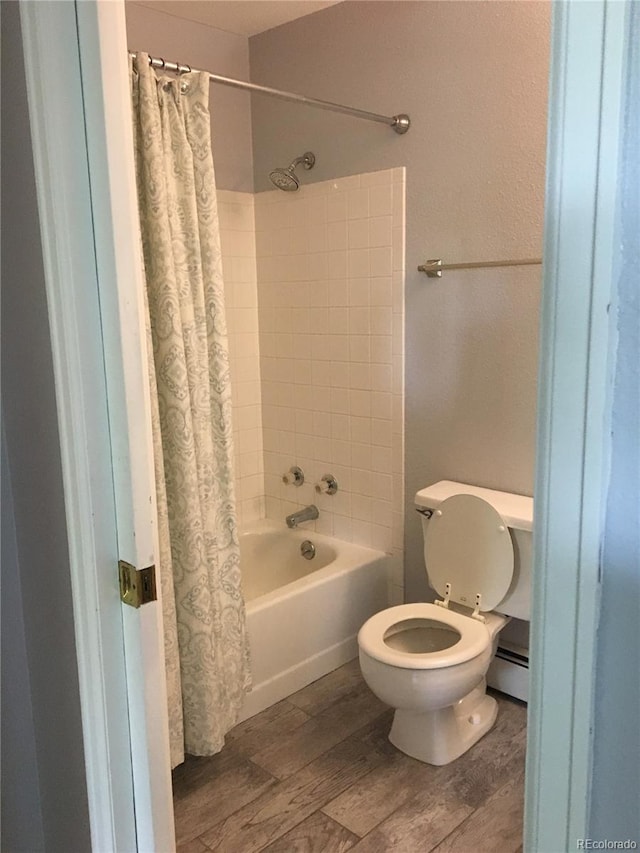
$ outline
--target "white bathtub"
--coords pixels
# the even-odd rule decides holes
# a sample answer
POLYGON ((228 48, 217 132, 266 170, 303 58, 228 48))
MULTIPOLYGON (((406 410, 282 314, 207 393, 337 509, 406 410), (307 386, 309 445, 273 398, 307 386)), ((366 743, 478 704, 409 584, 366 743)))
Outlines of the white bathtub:
POLYGON ((357 656, 357 632, 367 618, 388 606, 389 558, 384 553, 337 540, 303 529, 290 530, 283 525, 272 521, 262 521, 240 537, 242 581, 246 604, 248 632, 251 650, 253 689, 246 697, 241 719, 250 717, 357 656), (309 561, 301 555, 300 546, 307 539, 316 546, 316 556, 309 561))

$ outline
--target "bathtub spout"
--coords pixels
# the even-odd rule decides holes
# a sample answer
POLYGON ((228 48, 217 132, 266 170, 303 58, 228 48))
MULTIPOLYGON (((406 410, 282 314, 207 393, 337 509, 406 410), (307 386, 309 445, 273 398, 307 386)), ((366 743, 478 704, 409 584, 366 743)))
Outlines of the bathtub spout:
POLYGON ((296 528, 300 523, 317 519, 319 516, 319 511, 315 505, 310 505, 286 517, 286 523, 289 528, 296 528))

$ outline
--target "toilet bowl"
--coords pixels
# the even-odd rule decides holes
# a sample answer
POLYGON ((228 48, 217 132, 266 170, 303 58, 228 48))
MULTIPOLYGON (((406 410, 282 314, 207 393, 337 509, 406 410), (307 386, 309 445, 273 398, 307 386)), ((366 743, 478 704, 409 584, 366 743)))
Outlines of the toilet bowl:
MULTIPOLYGON (((389 739, 400 750, 417 759, 435 765, 447 764, 462 755, 492 727, 497 715, 497 702, 486 694, 486 674, 496 650, 499 631, 509 620, 509 614, 492 610, 497 605, 528 601, 528 593, 515 595, 518 585, 528 582, 528 572, 518 572, 514 581, 514 550, 509 530, 514 522, 513 514, 504 517, 495 507, 505 508, 499 493, 445 481, 417 494, 417 505, 425 521, 425 562, 430 583, 445 598, 435 603, 413 603, 392 607, 374 615, 362 627, 358 636, 360 666, 367 685, 382 701, 396 709, 389 739)), ((531 508, 525 507, 517 516, 531 516, 531 508)), ((521 605, 516 615, 524 616, 521 605)))

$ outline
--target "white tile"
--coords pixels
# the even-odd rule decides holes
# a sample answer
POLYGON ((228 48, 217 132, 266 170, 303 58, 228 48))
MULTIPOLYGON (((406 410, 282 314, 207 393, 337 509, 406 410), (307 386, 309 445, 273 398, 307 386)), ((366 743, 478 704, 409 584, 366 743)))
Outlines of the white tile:
POLYGON ((294 362, 294 382, 297 384, 308 385, 312 383, 312 361, 309 359, 296 359, 294 362))
POLYGON ((369 251, 369 258, 371 274, 374 276, 391 276, 393 267, 392 264, 392 249, 389 247, 382 247, 380 248, 371 248, 369 251))
POLYGON ((351 518, 335 514, 333 520, 334 530, 334 536, 341 541, 352 542, 352 523, 351 518))
POLYGON ((352 534, 354 543, 367 547, 371 547, 371 538, 372 526, 370 522, 357 519, 352 519, 352 534))
POLYGON ((340 413, 349 414, 349 393, 346 389, 336 388, 332 388, 330 394, 330 411, 333 413, 340 413))
POLYGON ((327 307, 311 307, 309 311, 310 329, 312 334, 317 335, 326 335, 329 331, 329 311, 327 307))
POLYGON ((318 437, 331 437, 331 414, 324 412, 313 412, 313 434, 318 437))
POLYGON ((389 420, 376 418, 371 418, 371 443, 378 446, 391 447, 392 437, 391 423, 389 420))
POLYGON ((394 222, 404 226, 405 220, 405 186, 402 184, 394 184, 392 191, 392 215, 394 219, 394 222))
POLYGON ((329 304, 333 307, 341 307, 349 305, 348 288, 348 283, 346 278, 333 281, 329 281, 329 304))
POLYGON ((371 477, 371 471, 354 468, 351 473, 351 490, 353 494, 370 495, 371 477))
POLYGON ((350 441, 345 441, 336 439, 332 439, 332 455, 337 465, 351 466, 351 450, 352 446, 350 441))
POLYGON ((371 364, 371 390, 375 391, 388 392, 392 392, 392 370, 391 365, 377 364, 371 364))
POLYGON ((347 252, 343 251, 328 252, 328 278, 331 280, 342 279, 346 279, 348 270, 347 261, 347 252))
POLYGON ((352 442, 351 464, 354 468, 367 469, 371 468, 372 452, 372 448, 370 444, 363 444, 355 442, 352 442))
MULTIPOLYGON (((369 277, 370 273, 370 250, 366 249, 350 249, 347 254, 347 271, 348 277, 352 279, 359 278, 369 277)), ((376 252, 385 251, 377 249, 376 252)), ((389 268, 389 275, 391 271, 389 268)))
POLYGON ((347 218, 347 192, 335 192, 327 197, 327 222, 345 221, 347 218))
POLYGON ((325 467, 333 465, 331 439, 324 436, 319 436, 314 431, 314 454, 316 459, 321 461, 324 466, 325 467))
POLYGON ((349 307, 349 328, 350 334, 363 334, 367 335, 370 333, 371 321, 371 311, 369 308, 361 307, 349 307))
POLYGON ((316 281, 327 280, 329 276, 329 266, 327 253, 323 252, 319 253, 310 253, 308 260, 308 273, 310 281, 316 281))
POLYGON ((391 335, 372 335, 370 341, 371 363, 383 363, 390 364, 392 360, 392 339, 391 335))
MULTIPOLYGON (((348 238, 347 249, 353 249, 369 248, 369 219, 358 219, 348 221, 348 238)), ((377 243, 374 245, 386 245, 377 243)))
POLYGON ((398 227, 393 228, 392 251, 392 269, 395 271, 404 271, 405 267, 405 250, 404 229, 398 227))
POLYGON ((374 247, 388 247, 393 245, 392 238, 393 231, 392 226, 392 217, 390 216, 372 217, 369 221, 369 246, 374 247))
POLYGON ((351 390, 349 394, 349 410, 350 414, 360 417, 369 417, 371 413, 371 392, 363 390, 351 390))
POLYGON ((329 312, 329 326, 332 333, 348 335, 349 329, 349 315, 348 308, 344 307, 330 307, 329 312))
POLYGON ((369 194, 370 190, 366 188, 355 189, 349 190, 347 194, 347 217, 349 220, 366 218, 370 215, 369 210, 369 194))
POLYGON ((315 386, 330 386, 331 382, 331 362, 328 360, 320 360, 314 359, 312 362, 312 384, 315 386))
POLYGON ((311 307, 325 307, 329 305, 329 287, 327 281, 316 281, 310 286, 309 303, 311 307))
POLYGON ((329 248, 327 232, 327 226, 324 224, 316 224, 309 227, 308 231, 307 246, 310 253, 326 252, 329 248))
POLYGON ((371 366, 367 363, 350 362, 348 366, 348 384, 351 389, 366 390, 371 390, 371 366))
MULTIPOLYGON (((391 496, 393 500, 393 479, 391 475, 392 474, 372 471, 371 476, 372 496, 380 498, 380 497, 391 496)), ((404 499, 404 494, 402 494, 402 499, 394 505, 396 506, 401 506, 404 499)))
POLYGON ((333 522, 334 514, 331 512, 324 511, 326 512, 321 512, 319 517, 316 521, 316 531, 322 535, 333 536, 334 534, 334 527, 333 522))
MULTIPOLYGON (((326 336, 326 342, 332 361, 336 361, 345 362, 350 360, 350 336, 345 334, 330 334, 326 336)), ((330 319, 329 326, 331 328, 330 319)))
POLYGON ((332 388, 346 388, 350 387, 350 366, 349 362, 331 361, 331 380, 330 384, 332 388))
POLYGON ((350 434, 352 441, 362 444, 371 444, 371 422, 370 418, 366 417, 351 416, 350 420, 351 430, 350 434))
MULTIPOLYGON (((331 502, 332 512, 338 515, 351 517, 351 501, 352 495, 344 489, 341 489, 332 497, 331 502)), ((332 461, 332 467, 335 467, 335 463, 332 461)))
POLYGON ((371 547, 388 554, 392 546, 392 538, 390 529, 382 527, 372 524, 371 533, 371 547))
POLYGON ((352 335, 348 338, 349 344, 349 357, 350 361, 359 362, 364 362, 369 363, 371 358, 371 337, 364 335, 352 335))
POLYGON ((312 334, 300 334, 294 333, 294 349, 298 358, 312 358, 312 334))
POLYGON ((392 309, 388 306, 373 306, 370 310, 370 329, 372 334, 377 335, 391 335, 393 331, 392 309))
MULTIPOLYGON (((305 307, 298 307, 296 308, 292 308, 291 313, 292 328, 295 330, 295 334, 310 334, 310 316, 309 309, 305 307)), ((295 339, 293 344, 295 352, 295 339)))
POLYGON ((331 434, 332 438, 337 439, 350 440, 351 436, 350 423, 350 419, 348 415, 335 413, 331 415, 331 434))
POLYGON ((370 305, 370 282, 368 277, 352 278, 348 279, 348 287, 349 305, 367 307, 370 305))
POLYGON ((317 196, 313 196, 307 200, 306 215, 307 222, 312 225, 324 225, 327 220, 327 199, 325 195, 319 195, 317 196))
POLYGON ((351 500, 351 509, 352 517, 364 521, 371 521, 371 513, 372 499, 367 496, 359 494, 353 494, 351 500))
POLYGON ((330 251, 343 251, 347 249, 348 243, 348 223, 344 220, 334 222, 330 222, 327 226, 327 249, 330 251))
POLYGON ((369 215, 373 217, 392 215, 392 189, 391 185, 374 186, 369 189, 369 215))
POLYGON ((377 446, 372 448, 371 465, 372 471, 387 474, 391 474, 392 468, 391 449, 388 447, 377 446))
POLYGON ((391 393, 372 391, 371 394, 371 411, 372 417, 392 421, 393 412, 392 411, 392 404, 393 396, 391 393))

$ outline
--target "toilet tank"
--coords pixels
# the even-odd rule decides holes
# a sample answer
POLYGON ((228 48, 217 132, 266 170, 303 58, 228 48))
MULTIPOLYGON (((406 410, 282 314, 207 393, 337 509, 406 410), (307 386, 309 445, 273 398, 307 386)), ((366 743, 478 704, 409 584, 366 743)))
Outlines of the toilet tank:
MULTIPOLYGON (((422 514, 423 536, 429 523, 428 515, 446 499, 458 494, 468 494, 476 496, 486 501, 501 515, 510 532, 514 551, 514 572, 512 582, 506 595, 494 609, 500 613, 530 622, 531 589, 533 498, 450 481, 440 481, 416 493, 415 501, 416 510, 422 514)), ((427 578, 429 573, 427 565, 427 578)))

